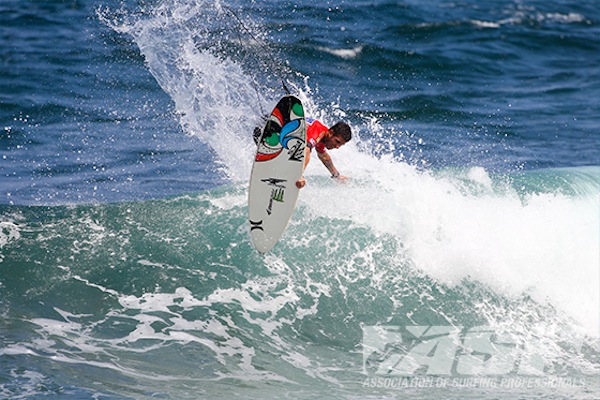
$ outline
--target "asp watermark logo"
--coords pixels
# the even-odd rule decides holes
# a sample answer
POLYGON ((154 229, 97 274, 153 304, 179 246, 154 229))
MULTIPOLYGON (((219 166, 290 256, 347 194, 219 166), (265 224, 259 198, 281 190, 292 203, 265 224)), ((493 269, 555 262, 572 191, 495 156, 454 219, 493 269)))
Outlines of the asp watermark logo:
MULTIPOLYGON (((582 386, 586 383, 580 378, 562 378, 546 374, 549 363, 544 357, 531 350, 536 346, 525 346, 523 340, 506 332, 500 332, 488 326, 479 326, 468 328, 452 326, 364 326, 363 331, 363 371, 367 376, 362 386, 383 388, 416 387, 518 387, 522 388, 543 387, 563 387, 582 386)), ((581 349, 581 342, 571 348, 581 349)), ((537 343, 543 347, 544 343, 537 343)))
POLYGON ((515 374, 532 376, 545 374, 547 363, 545 359, 534 351, 524 351, 523 341, 505 332, 500 332, 488 326, 479 326, 468 328, 452 326, 364 326, 363 331, 363 372, 368 375, 403 376, 421 376, 425 375, 446 376, 484 376, 515 374))

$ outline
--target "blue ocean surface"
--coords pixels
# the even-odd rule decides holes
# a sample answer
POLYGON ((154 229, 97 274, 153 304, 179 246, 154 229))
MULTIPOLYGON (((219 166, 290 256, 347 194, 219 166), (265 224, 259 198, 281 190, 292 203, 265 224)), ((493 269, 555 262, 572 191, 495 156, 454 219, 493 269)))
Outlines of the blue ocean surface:
POLYGON ((2 0, 0 8, 0 399, 402 399, 598 399, 600 394, 600 11, 597 0, 421 1, 369 1, 47 0, 2 0), (348 183, 336 184, 315 156, 308 167, 297 210, 279 244, 265 257, 251 247, 247 217, 247 187, 255 148, 251 132, 284 93, 284 85, 302 100, 309 116, 330 124, 343 119, 353 127, 353 140, 330 155, 348 183))

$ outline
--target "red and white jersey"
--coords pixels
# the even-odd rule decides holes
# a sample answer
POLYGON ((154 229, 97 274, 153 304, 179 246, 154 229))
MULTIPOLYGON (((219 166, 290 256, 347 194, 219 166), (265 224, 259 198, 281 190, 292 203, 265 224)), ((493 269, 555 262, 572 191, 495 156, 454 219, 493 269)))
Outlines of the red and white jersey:
POLYGON ((329 128, 323 124, 319 121, 311 118, 306 118, 307 128, 307 146, 311 149, 315 148, 318 153, 326 153, 327 151, 325 145, 320 141, 325 135, 329 128))

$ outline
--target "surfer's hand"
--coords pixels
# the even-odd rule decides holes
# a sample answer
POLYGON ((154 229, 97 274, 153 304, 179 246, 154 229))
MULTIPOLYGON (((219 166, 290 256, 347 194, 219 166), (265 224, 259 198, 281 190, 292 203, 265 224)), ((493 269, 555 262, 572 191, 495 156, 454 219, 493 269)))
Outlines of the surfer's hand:
POLYGON ((306 183, 304 176, 297 181, 296 182, 296 187, 300 189, 304 187, 306 183))

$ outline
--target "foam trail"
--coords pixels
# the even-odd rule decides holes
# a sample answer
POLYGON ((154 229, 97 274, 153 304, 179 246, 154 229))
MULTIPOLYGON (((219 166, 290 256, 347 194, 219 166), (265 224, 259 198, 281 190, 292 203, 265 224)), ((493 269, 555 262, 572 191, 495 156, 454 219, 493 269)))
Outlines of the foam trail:
MULTIPOLYGON (((300 203, 315 216, 326 216, 346 219, 384 235, 393 235, 403 244, 415 267, 444 283, 454 286, 466 279, 481 281, 499 294, 515 297, 525 294, 542 303, 548 303, 567 314, 581 325, 587 334, 598 336, 599 332, 600 276, 599 245, 600 207, 598 171, 591 170, 578 182, 572 181, 578 195, 567 195, 559 191, 533 192, 519 192, 506 182, 506 177, 492 178, 481 168, 437 174, 384 158, 376 159, 350 145, 339 150, 335 157, 339 169, 351 173, 354 182, 344 186, 321 184, 311 189, 310 176, 321 174, 323 169, 313 165, 307 172, 309 184, 302 194, 300 203)), ((561 180, 560 170, 547 180, 561 180)))

